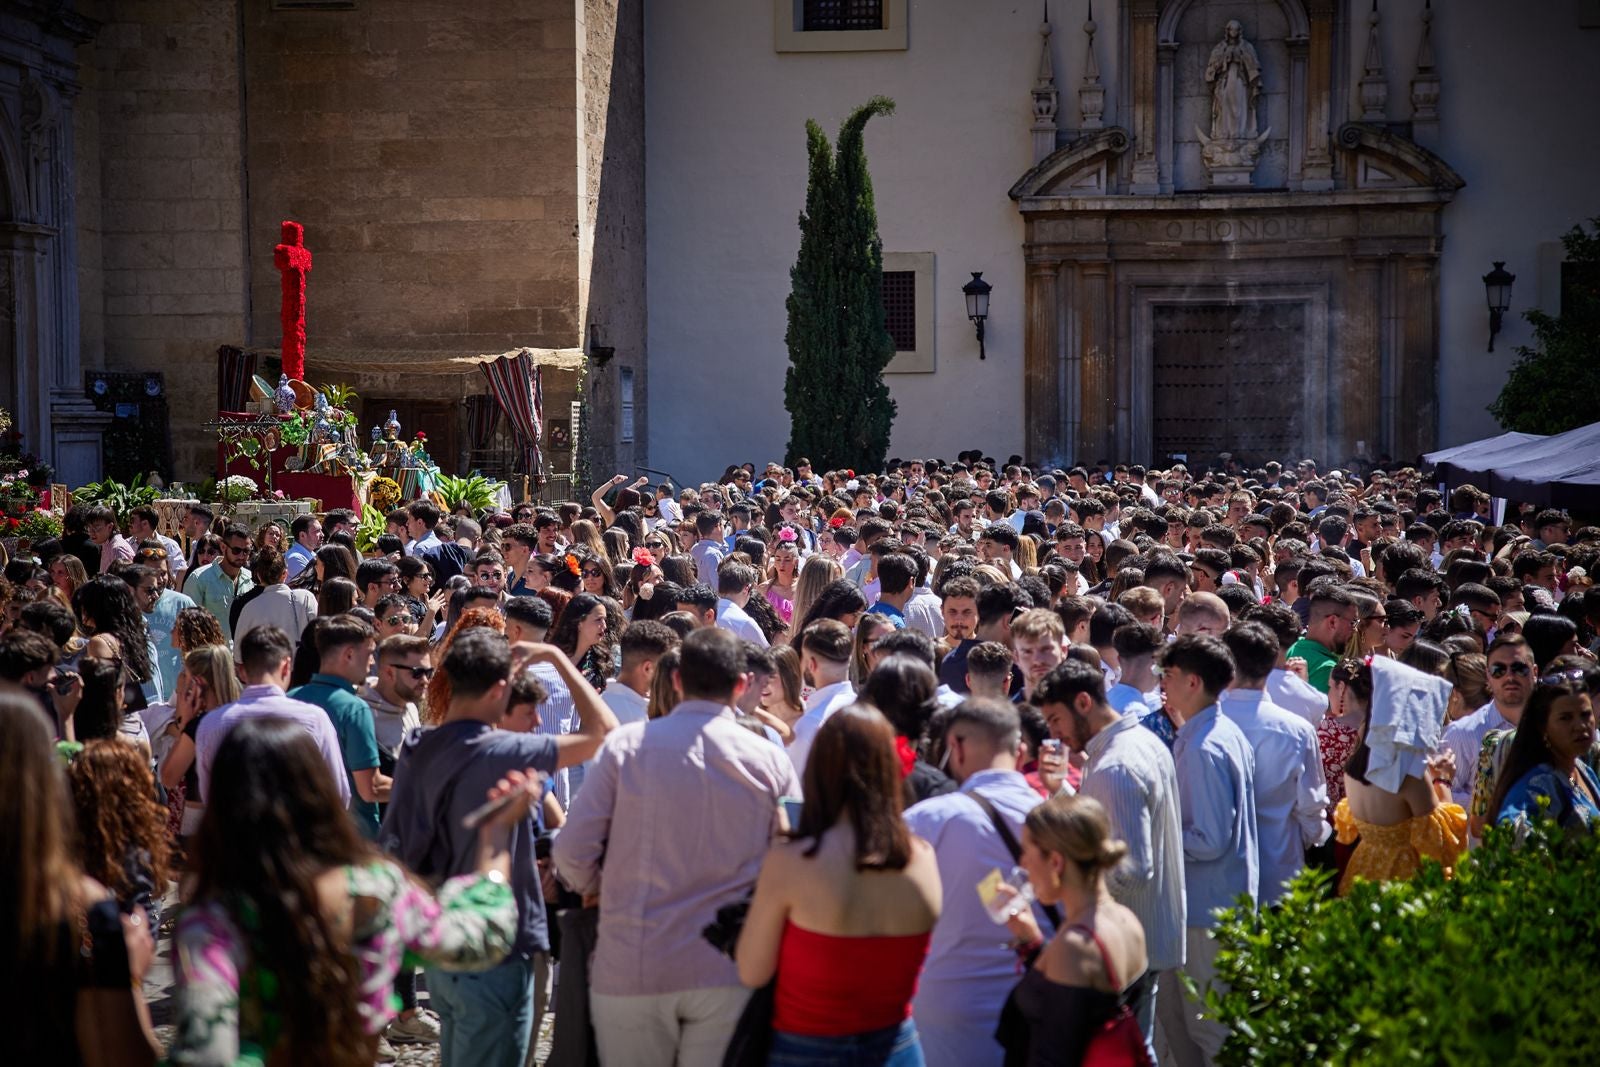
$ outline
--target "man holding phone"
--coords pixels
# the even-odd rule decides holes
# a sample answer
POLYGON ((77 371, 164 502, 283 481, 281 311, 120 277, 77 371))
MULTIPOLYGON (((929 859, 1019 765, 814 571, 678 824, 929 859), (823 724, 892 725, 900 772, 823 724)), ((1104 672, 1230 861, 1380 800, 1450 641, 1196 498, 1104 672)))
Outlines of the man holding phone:
MULTIPOLYGON (((477 869, 478 834, 462 825, 493 784, 512 771, 532 770, 547 774, 592 758, 617 722, 598 694, 560 650, 545 644, 519 644, 513 649, 502 635, 486 629, 462 633, 439 665, 450 683, 451 699, 441 726, 412 730, 402 743, 379 843, 419 876, 435 882, 477 869), (578 729, 569 734, 519 733, 499 729, 510 701, 512 674, 536 662, 552 666, 572 693, 579 720, 578 729)), ((441 1067, 523 1067, 531 1040, 534 954, 549 951, 546 911, 536 860, 537 818, 531 814, 517 825, 511 840, 510 884, 518 907, 518 933, 506 961, 483 973, 453 973, 429 967, 427 984, 441 1021, 440 1056, 441 1067)))

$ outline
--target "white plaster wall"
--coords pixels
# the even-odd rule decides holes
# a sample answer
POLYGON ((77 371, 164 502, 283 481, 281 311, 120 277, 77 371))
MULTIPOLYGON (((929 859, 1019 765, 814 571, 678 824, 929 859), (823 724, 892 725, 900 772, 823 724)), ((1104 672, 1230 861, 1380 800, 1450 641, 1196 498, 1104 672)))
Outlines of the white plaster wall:
MULTIPOLYGON (((1556 313, 1557 260, 1548 254, 1541 269, 1540 249, 1580 222, 1600 214, 1600 124, 1592 105, 1600 96, 1600 29, 1579 28, 1579 0, 1553 0, 1509 6, 1501 0, 1453 0, 1433 4, 1433 43, 1441 80, 1439 144, 1434 149, 1467 183, 1444 213, 1440 295, 1440 446, 1450 446, 1500 431, 1486 407, 1498 394, 1519 344, 1531 343, 1533 333, 1521 314, 1533 306, 1556 313), (1482 276, 1500 259, 1517 278, 1512 306, 1489 354, 1488 320, 1482 276)), ((1389 90, 1388 119, 1408 122, 1423 0, 1383 0, 1380 27, 1389 90)), ((1353 90, 1363 70, 1369 2, 1350 0, 1353 41, 1347 118, 1360 117, 1353 90)))
MULTIPOLYGON (((805 119, 814 117, 833 139, 847 112, 878 93, 896 100, 896 114, 869 122, 866 143, 885 251, 935 253, 936 373, 887 375, 898 409, 890 453, 948 457, 965 448, 981 447, 1001 458, 1022 448, 1023 226, 1007 189, 1032 164, 1030 95, 1039 57, 1041 6, 911 0, 908 51, 779 55, 774 50, 771 0, 676 0, 646 5, 647 237, 652 465, 685 480, 717 475, 729 461, 781 459, 790 426, 783 405, 785 306, 806 187, 805 119), (994 287, 983 363, 959 291, 975 269, 994 287)), ((1057 24, 1054 39, 1058 86, 1075 87, 1084 58, 1082 30, 1057 24)), ((1097 54, 1109 69, 1115 19, 1102 14, 1097 54)), ((1063 91, 1063 124, 1076 124, 1076 95, 1063 91)))
MULTIPOLYGON (((897 100, 897 114, 868 124, 867 145, 885 251, 935 253, 936 373, 887 376, 899 408, 891 453, 947 456, 977 446, 1001 458, 1022 448, 1023 225, 1005 190, 1031 165, 1029 93, 1039 57, 1039 5, 910 0, 908 51, 782 55, 774 51, 771 0, 674 0, 646 5, 646 151, 651 464, 687 481, 716 475, 728 462, 780 458, 789 432, 783 401, 785 304, 805 189, 804 121, 815 117, 832 138, 848 110, 880 92, 897 100), (980 362, 959 289, 973 269, 994 285, 985 362, 980 362)), ((1440 443, 1445 446, 1497 431, 1485 407, 1496 396, 1517 346, 1531 339, 1520 313, 1555 291, 1554 278, 1541 278, 1539 248, 1600 209, 1600 124, 1590 106, 1600 95, 1600 30, 1579 28, 1578 0, 1543 0, 1508 10, 1501 0, 1455 0, 1434 5, 1434 45, 1442 80, 1440 141, 1434 148, 1468 183, 1445 213, 1441 284, 1440 443), (1499 258, 1518 276, 1513 307, 1490 355, 1481 277, 1499 258)), ((1382 25, 1391 121, 1406 121, 1423 0, 1384 0, 1382 25)), ((1077 88, 1083 65, 1082 5, 1057 4, 1053 43, 1062 127, 1077 125, 1077 88)), ((1356 118, 1369 0, 1349 0, 1348 95, 1334 121, 1356 118)), ((1110 1, 1097 6, 1097 54, 1108 93, 1106 121, 1117 115, 1117 11, 1110 1)))

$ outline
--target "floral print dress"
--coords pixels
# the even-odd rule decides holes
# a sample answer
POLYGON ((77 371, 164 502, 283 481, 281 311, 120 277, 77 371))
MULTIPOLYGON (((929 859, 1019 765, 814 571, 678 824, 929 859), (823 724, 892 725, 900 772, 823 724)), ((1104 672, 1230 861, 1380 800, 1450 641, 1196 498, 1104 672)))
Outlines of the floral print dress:
MULTIPOLYGON (((394 863, 380 859, 364 866, 345 868, 349 896, 372 906, 355 909, 358 921, 349 950, 358 962, 361 976, 358 1009, 369 1035, 380 1033, 400 1007, 392 992, 393 980, 407 957, 448 970, 476 971, 498 964, 509 950, 517 931, 516 907, 507 881, 496 872, 448 879, 436 896, 412 880, 394 863)), ((189 907, 177 922, 173 942, 177 987, 176 1029, 167 1062, 184 1067, 260 1067, 267 1062, 281 1028, 271 1003, 280 978, 252 964, 248 935, 234 911, 214 899, 189 907)))

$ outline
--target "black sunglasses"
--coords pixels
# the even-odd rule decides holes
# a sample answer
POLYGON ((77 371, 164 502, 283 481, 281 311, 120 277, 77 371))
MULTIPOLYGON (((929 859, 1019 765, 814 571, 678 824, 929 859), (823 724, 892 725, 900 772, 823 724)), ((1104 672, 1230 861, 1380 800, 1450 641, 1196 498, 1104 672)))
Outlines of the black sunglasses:
POLYGON ((435 668, 429 667, 397 667, 395 668, 400 671, 408 671, 413 679, 419 681, 429 679, 435 672, 435 668))
POLYGON ((1508 673, 1521 677, 1531 675, 1533 668, 1528 664, 1520 661, 1510 664, 1498 663, 1490 666, 1488 670, 1489 676, 1496 679, 1505 677, 1508 673))
POLYGON ((408 625, 412 622, 411 616, 407 614, 398 614, 384 618, 382 621, 387 625, 393 626, 408 625))

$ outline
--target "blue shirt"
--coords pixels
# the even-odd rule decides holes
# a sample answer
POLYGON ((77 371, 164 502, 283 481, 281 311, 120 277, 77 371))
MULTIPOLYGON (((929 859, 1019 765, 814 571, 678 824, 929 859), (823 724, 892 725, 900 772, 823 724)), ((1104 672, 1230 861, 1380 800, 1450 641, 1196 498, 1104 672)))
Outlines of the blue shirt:
POLYGON ((1178 780, 1182 818, 1188 927, 1208 930, 1215 925, 1214 909, 1234 907, 1241 894, 1258 901, 1260 859, 1255 806, 1254 756, 1244 733, 1213 704, 1182 724, 1172 748, 1178 780))
MULTIPOLYGON (((1005 946, 1010 934, 990 919, 975 888, 993 869, 1008 874, 1017 864, 987 813, 967 795, 977 791, 990 801, 1020 843, 1024 818, 1042 799, 1017 771, 985 770, 966 778, 958 792, 934 797, 916 804, 904 813, 909 829, 933 845, 944 892, 943 910, 933 930, 927 959, 912 1006, 928 1064, 959 1064, 963 1067, 1001 1067, 1005 1052, 992 1036, 1001 1008, 1017 980, 1016 955, 1005 946)), ((1052 928, 1037 907, 1034 918, 1048 937, 1052 928)))
POLYGON ((157 674, 151 681, 159 690, 158 698, 150 703, 166 702, 172 700, 177 678, 182 669, 183 654, 173 646, 171 636, 179 611, 196 606, 192 598, 168 588, 162 592, 153 611, 145 614, 149 636, 154 648, 157 674))
POLYGON ((357 693, 355 686, 343 678, 317 672, 308 683, 289 691, 286 696, 323 708, 334 725, 349 781, 351 799, 350 810, 364 836, 376 840, 379 826, 379 809, 377 803, 361 799, 351 772, 379 768, 379 755, 371 708, 357 693))
POLYGON ((1159 700, 1152 705, 1149 701, 1146 694, 1130 685, 1119 683, 1107 689, 1106 699, 1108 704, 1120 714, 1137 716, 1142 719, 1154 707, 1160 708, 1159 700))
POLYGON ((897 630, 906 628, 906 621, 903 612, 898 608, 881 600, 879 600, 868 609, 867 613, 881 615, 889 619, 897 630))
POLYGON ((1177 729, 1161 706, 1140 716, 1140 724, 1152 732, 1171 750, 1174 746, 1177 735, 1177 729))
POLYGON ((1600 798, 1600 778, 1581 760, 1577 765, 1577 772, 1587 786, 1587 790, 1575 789, 1566 778, 1548 763, 1542 763, 1531 769, 1509 788, 1496 821, 1520 824, 1553 818, 1562 829, 1573 829, 1585 826, 1600 818, 1600 809, 1594 798, 1600 798), (1548 809, 1541 804, 1541 800, 1548 800, 1548 809))

